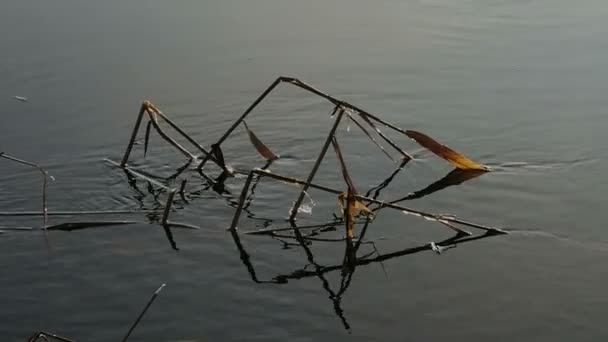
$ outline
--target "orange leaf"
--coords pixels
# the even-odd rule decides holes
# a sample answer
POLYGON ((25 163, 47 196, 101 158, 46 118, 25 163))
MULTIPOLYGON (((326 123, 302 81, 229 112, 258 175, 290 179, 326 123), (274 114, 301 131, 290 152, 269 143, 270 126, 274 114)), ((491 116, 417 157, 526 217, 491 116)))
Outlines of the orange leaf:
POLYGON ((422 146, 426 148, 440 157, 446 160, 459 169, 466 170, 476 170, 489 171, 489 168, 470 159, 464 155, 438 142, 425 134, 416 131, 408 130, 405 132, 410 138, 414 140, 422 146))

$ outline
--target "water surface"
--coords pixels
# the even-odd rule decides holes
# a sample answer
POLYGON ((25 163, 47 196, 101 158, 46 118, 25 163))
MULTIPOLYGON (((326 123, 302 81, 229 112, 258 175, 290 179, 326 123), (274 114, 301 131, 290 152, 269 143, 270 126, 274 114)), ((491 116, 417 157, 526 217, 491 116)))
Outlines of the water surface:
MULTIPOLYGON (((494 172, 406 203, 410 206, 511 229, 513 234, 465 243, 439 256, 426 251, 358 267, 346 291, 340 294, 341 271, 328 273, 324 280, 315 276, 289 280, 287 284, 254 283, 226 229, 234 212, 233 198, 205 190, 188 205, 180 203, 171 218, 203 227, 198 231, 174 230, 180 252, 172 251, 160 226, 149 224, 49 234, 50 253, 40 232, 1 233, 0 335, 4 341, 22 341, 34 330, 48 330, 82 341, 119 341, 154 290, 163 282, 168 285, 134 334, 132 341, 206 341, 211 340, 308 341, 433 340, 604 341, 608 336, 605 293, 608 240, 603 214, 607 167, 605 143, 608 78, 607 6, 601 1, 386 1, 182 1, 170 3, 156 0, 85 2, 81 1, 5 1, 0 12, 0 150, 45 165, 56 180, 49 187, 49 210, 154 209, 162 207, 139 181, 140 192, 129 186, 126 175, 102 160, 121 158, 142 99, 150 99, 206 147, 215 141, 237 116, 279 75, 295 76, 403 127, 420 130, 494 168, 494 172), (15 95, 28 97, 28 103, 15 100, 15 95)), ((278 162, 272 169, 304 177, 331 125, 331 104, 284 85, 256 110, 248 124, 276 152, 296 157, 278 162)), ((379 215, 367 234, 382 255, 451 237, 444 227, 387 211, 379 215)), ((242 241, 261 281, 312 267, 303 248, 267 238, 247 236, 242 241)), ((381 182, 395 167, 360 134, 344 125, 338 130, 355 180, 362 192, 381 182)), ((245 230, 282 226, 298 188, 263 179, 240 229, 245 230)), ((38 210, 40 204, 38 173, 0 159, 0 211, 38 210)), ((449 165, 394 134, 417 158, 398 175, 380 198, 398 198, 428 185, 451 171, 449 165)), ((138 144, 133 163, 167 175, 185 160, 155 134, 146 161, 138 144)), ((242 169, 264 164, 240 128, 224 148, 229 161, 242 169)), ((316 264, 328 266, 342 263, 343 244, 314 242, 310 247, 316 264)), ((335 197, 312 191, 316 206, 301 224, 327 222, 335 208, 335 197)), ((317 182, 343 187, 333 156, 322 166, 317 182)), ((0 226, 39 226, 40 218, 1 218, 0 226)), ((158 215, 137 214, 93 219, 127 219, 154 223, 158 215)), ((227 189, 236 197, 244 179, 230 180, 227 189)), ((189 184, 203 188, 204 182, 193 174, 189 184)), ((52 223, 84 218, 52 218, 52 223)), ((366 245, 359 256, 375 251, 366 245)))

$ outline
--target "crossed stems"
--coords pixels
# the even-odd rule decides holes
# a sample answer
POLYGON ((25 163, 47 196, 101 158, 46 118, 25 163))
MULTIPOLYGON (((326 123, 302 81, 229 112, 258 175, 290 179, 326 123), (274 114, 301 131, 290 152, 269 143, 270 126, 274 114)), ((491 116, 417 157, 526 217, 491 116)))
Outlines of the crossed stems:
MULTIPOLYGON (((218 182, 222 184, 227 176, 236 172, 226 166, 220 145, 226 140, 239 124, 245 124, 245 128, 249 130, 244 120, 264 99, 278 85, 282 83, 292 84, 327 100, 335 105, 332 115, 335 119, 321 150, 306 180, 302 181, 297 179, 273 174, 265 170, 255 169, 248 172, 235 171, 249 175, 243 187, 230 229, 236 229, 254 174, 260 176, 266 176, 301 185, 302 189, 292 208, 289 219, 290 224, 295 227, 295 218, 306 195, 306 191, 311 187, 335 194, 343 194, 339 190, 317 185, 312 182, 331 144, 337 147, 335 132, 345 114, 352 121, 388 156, 392 158, 361 124, 352 116, 357 113, 361 119, 376 131, 379 136, 402 155, 402 161, 397 173, 412 157, 379 130, 375 123, 379 123, 416 140, 420 141, 410 134, 417 132, 403 130, 354 105, 331 96, 295 78, 281 76, 276 79, 227 130, 216 143, 211 145, 211 152, 205 149, 169 119, 156 107, 148 101, 143 102, 128 146, 120 166, 125 168, 144 114, 148 115, 149 119, 146 135, 145 150, 147 148, 151 126, 168 142, 192 161, 197 158, 164 132, 158 123, 160 117, 201 152, 204 156, 197 169, 203 175, 202 169, 207 161, 211 160, 224 170, 218 182)), ((452 216, 429 213, 397 205, 396 202, 409 199, 423 194, 411 194, 404 198, 390 202, 378 201, 375 197, 362 196, 353 191, 352 182, 346 182, 350 191, 346 191, 347 207, 343 214, 348 214, 353 201, 364 201, 368 205, 372 203, 378 205, 372 211, 377 211, 383 208, 391 208, 407 214, 422 217, 428 220, 436 221, 461 234, 470 235, 470 233, 455 225, 474 227, 479 229, 497 232, 503 232, 496 228, 481 225, 457 219, 452 216)), ((425 146, 445 159, 449 159, 439 152, 421 142, 425 146)), ((376 190, 377 194, 388 183, 379 186, 376 190)), ((440 149, 445 147, 428 138, 440 149)), ((347 171, 341 159, 343 174, 347 171)), ((254 144, 261 143, 256 137, 254 144)), ((263 156, 268 155, 257 149, 263 156)), ((436 189, 427 189, 432 193, 436 189)), ((345 174, 345 180, 349 179, 345 174)), ((348 221, 349 215, 345 215, 348 221)))
MULTIPOLYGON (((431 221, 451 224, 450 228, 466 235, 472 234, 452 225, 456 224, 473 228, 500 233, 507 233, 498 228, 483 225, 459 219, 452 215, 448 215, 436 214, 410 208, 393 203, 383 201, 357 194, 353 196, 357 200, 378 205, 377 210, 384 208, 388 208, 400 211, 405 214, 421 217, 431 221)), ((248 194, 251 182, 255 175, 266 176, 281 181, 305 186, 307 183, 309 188, 312 188, 337 195, 342 194, 343 191, 325 186, 319 185, 294 178, 275 174, 267 170, 257 169, 252 169, 249 173, 242 190, 239 198, 239 202, 231 223, 230 230, 236 230, 241 214, 242 209, 248 194)), ((295 204, 292 211, 297 211, 295 204)))
POLYGON ((135 126, 132 132, 129 143, 119 167, 125 167, 128 161, 140 127, 144 114, 147 114, 149 119, 147 128, 146 129, 146 151, 150 132, 150 128, 153 127, 161 137, 183 154, 191 161, 197 159, 194 155, 172 138, 160 127, 158 118, 160 118, 166 122, 177 132, 196 148, 205 155, 205 160, 211 160, 213 161, 224 170, 227 171, 226 167, 222 160, 219 159, 215 151, 213 155, 191 137, 161 111, 149 101, 145 100, 142 104, 139 111, 135 126))
MULTIPOLYGON (((211 151, 208 151, 182 130, 154 105, 147 100, 142 103, 137 120, 128 145, 120 166, 125 168, 144 114, 149 116, 148 127, 146 131, 146 147, 151 126, 168 142, 191 160, 197 158, 164 132, 158 123, 158 117, 160 117, 201 152, 205 155, 197 168, 202 175, 201 171, 207 161, 211 160, 223 169, 223 176, 231 174, 235 171, 226 166, 220 146, 257 106, 281 83, 291 84, 323 98, 335 105, 332 116, 337 113, 334 122, 319 154, 296 200, 290 215, 289 220, 293 225, 299 208, 320 166, 333 139, 337 128, 345 114, 352 121, 386 154, 390 156, 361 124, 353 116, 354 112, 377 132, 379 136, 402 155, 402 159, 405 163, 413 158, 380 131, 374 122, 384 125, 384 126, 411 137, 410 132, 391 124, 356 106, 327 94, 296 78, 281 76, 276 79, 245 111, 228 129, 217 142, 211 145, 211 151)), ((425 213, 396 207, 394 203, 383 203, 381 207, 390 207, 394 209, 399 209, 407 213, 421 216, 427 218, 433 218, 444 224, 449 221, 442 216, 440 221, 438 215, 425 213)), ((247 188, 251 180, 249 179, 245 187, 247 188)), ((236 210, 240 215, 240 209, 236 210)))
MULTIPOLYGON (((370 113, 345 101, 340 100, 315 88, 296 78, 280 76, 264 91, 228 129, 212 147, 212 150, 219 150, 221 145, 230 135, 261 102, 281 83, 286 83, 294 85, 323 98, 335 105, 334 114, 338 112, 337 116, 333 125, 306 181, 293 207, 298 209, 305 197, 305 193, 314 178, 319 167, 325 155, 337 128, 346 110, 358 113, 361 118, 367 123, 388 143, 402 155, 404 159, 410 160, 412 157, 386 136, 374 125, 373 120, 406 135, 406 131, 385 121, 370 113)), ((201 170, 207 161, 212 158, 213 153, 205 153, 205 156, 197 168, 201 170)), ((371 135, 348 113, 347 115, 362 129, 370 139, 371 135)), ((293 210, 289 218, 290 222, 294 223, 298 210, 293 210)), ((380 145, 372 138, 375 144, 380 145)), ((386 150, 382 150, 386 155, 386 150)))

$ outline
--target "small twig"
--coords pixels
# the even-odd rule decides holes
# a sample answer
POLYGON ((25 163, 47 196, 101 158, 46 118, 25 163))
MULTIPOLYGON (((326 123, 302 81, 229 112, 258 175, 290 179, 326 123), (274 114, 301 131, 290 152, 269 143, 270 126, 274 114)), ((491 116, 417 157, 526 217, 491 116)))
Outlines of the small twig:
POLYGON ((363 132, 389 159, 391 159, 394 163, 395 161, 392 156, 388 153, 380 143, 368 132, 366 128, 353 117, 351 113, 347 113, 349 119, 357 125, 363 132))
POLYGON ((145 101, 141 104, 137 119, 128 144, 125 153, 121 162, 118 166, 122 167, 126 166, 128 160, 134 144, 140 127, 143 116, 146 110, 146 105, 149 101, 145 101))
MULTIPOLYGON (((170 126, 187 140, 195 147, 206 156, 211 153, 203 147, 171 120, 161 111, 153 104, 150 102, 148 102, 148 109, 154 112, 170 125, 170 126)), ((210 158, 215 162, 216 162, 214 158, 210 158)))
POLYGON ((2 232, 9 231, 31 231, 35 229, 36 228, 30 227, 8 227, 0 226, 0 230, 1 228, 2 232))
POLYGON ((173 227, 189 229, 196 230, 200 230, 201 228, 197 226, 189 224, 176 222, 170 222, 169 221, 168 226, 173 227))
POLYGON ((175 140, 165 133, 163 129, 159 126, 156 112, 146 111, 148 114, 153 126, 159 135, 166 141, 177 149, 183 154, 191 160, 197 159, 196 157, 177 142, 175 140))
POLYGON ((411 155, 410 155, 402 149, 378 128, 376 126, 368 117, 365 113, 361 112, 360 111, 359 115, 364 121, 374 129, 379 136, 396 150, 406 159, 411 160, 409 159, 413 159, 411 155))
POLYGON ((125 336, 122 340, 122 342, 126 342, 133 331, 139 323, 147 311, 158 295, 162 290, 165 286, 167 284, 162 284, 155 292, 150 299, 142 311, 125 336))
POLYGON ((145 175, 140 172, 133 169, 125 165, 124 166, 110 159, 106 158, 105 161, 115 166, 123 168, 124 170, 128 170, 131 174, 137 177, 147 181, 166 190, 167 190, 171 189, 166 185, 156 180, 145 175))

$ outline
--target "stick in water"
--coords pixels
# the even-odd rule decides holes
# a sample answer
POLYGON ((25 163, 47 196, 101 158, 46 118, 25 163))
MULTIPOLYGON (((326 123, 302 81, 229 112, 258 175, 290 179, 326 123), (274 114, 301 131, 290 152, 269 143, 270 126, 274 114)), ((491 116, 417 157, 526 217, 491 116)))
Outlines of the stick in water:
POLYGON ((127 341, 129 337, 135 328, 141 320, 147 311, 158 295, 162 290, 165 286, 167 284, 162 284, 156 291, 152 296, 136 320, 131 327, 126 335, 122 340, 122 342, 123 342, 127 341))

